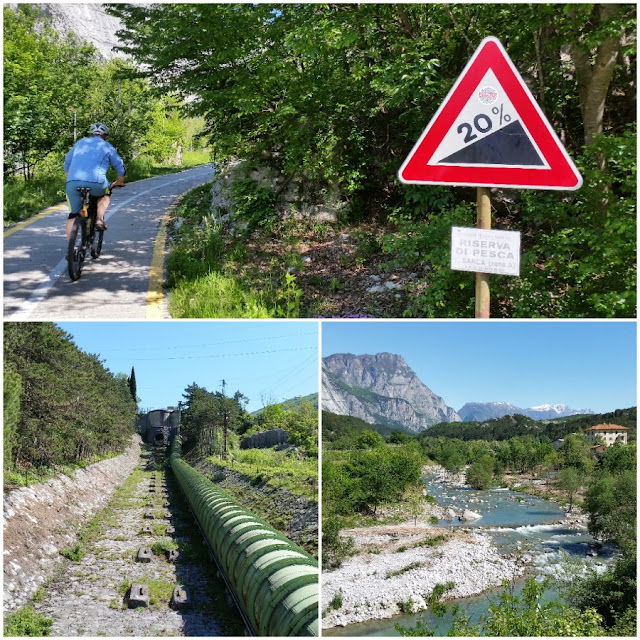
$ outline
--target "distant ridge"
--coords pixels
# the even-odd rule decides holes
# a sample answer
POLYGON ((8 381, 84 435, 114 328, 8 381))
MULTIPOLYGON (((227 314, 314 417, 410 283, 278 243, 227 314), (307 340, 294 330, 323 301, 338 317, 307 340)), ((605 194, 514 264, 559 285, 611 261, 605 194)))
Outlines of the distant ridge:
MULTIPOLYGON (((297 407, 304 403, 311 403, 317 410, 319 401, 319 395, 317 392, 304 396, 300 396, 285 400, 281 402, 275 402, 268 406, 278 405, 285 409, 292 409, 297 407)), ((264 407, 251 413, 251 415, 258 415, 267 407, 264 407)))
POLYGON ((589 409, 572 409, 565 404, 557 404, 553 405, 549 404, 523 409, 509 403, 501 402, 487 402, 483 403, 473 402, 471 403, 466 403, 458 412, 463 422, 486 420, 497 418, 508 415, 523 415, 536 420, 541 420, 565 417, 573 415, 589 415, 594 413, 589 409))

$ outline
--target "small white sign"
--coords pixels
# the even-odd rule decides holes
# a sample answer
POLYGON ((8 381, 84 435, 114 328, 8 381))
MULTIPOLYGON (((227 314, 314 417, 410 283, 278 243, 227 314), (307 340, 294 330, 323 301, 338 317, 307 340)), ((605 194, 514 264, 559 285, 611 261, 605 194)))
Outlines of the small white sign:
POLYGON ((510 275, 519 276, 520 270, 520 232, 470 228, 452 227, 451 242, 451 269, 501 275, 510 275))

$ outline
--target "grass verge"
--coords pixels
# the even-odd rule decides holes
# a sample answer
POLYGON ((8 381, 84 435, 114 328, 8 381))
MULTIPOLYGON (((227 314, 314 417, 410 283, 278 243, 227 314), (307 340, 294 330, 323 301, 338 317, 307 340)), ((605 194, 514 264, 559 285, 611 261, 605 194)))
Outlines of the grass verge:
POLYGON ((173 317, 194 318, 250 318, 299 317, 301 292, 296 283, 295 276, 290 273, 288 262, 273 258, 268 265, 256 258, 256 245, 269 230, 245 225, 242 220, 220 226, 210 211, 211 195, 211 183, 196 188, 187 194, 175 211, 175 222, 172 231, 172 245, 167 263, 167 287, 171 289, 170 310, 173 317))

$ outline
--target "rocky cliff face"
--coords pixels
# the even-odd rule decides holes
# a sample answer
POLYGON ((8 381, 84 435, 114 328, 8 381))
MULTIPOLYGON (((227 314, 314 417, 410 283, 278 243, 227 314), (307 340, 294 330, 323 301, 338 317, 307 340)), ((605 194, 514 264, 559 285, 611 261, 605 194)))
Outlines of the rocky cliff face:
POLYGON ((112 50, 119 42, 115 34, 122 26, 119 19, 106 14, 102 4, 96 3, 49 3, 38 5, 42 12, 51 22, 52 27, 61 34, 66 35, 70 32, 74 33, 80 38, 88 41, 98 49, 103 57, 110 59, 122 55, 112 50))
POLYGON ((458 412, 463 422, 472 421, 482 421, 505 416, 518 414, 526 416, 536 420, 544 420, 580 414, 589 414, 594 413, 589 409, 572 409, 565 404, 543 405, 524 409, 515 406, 509 403, 499 402, 489 402, 485 403, 467 403, 458 412))
POLYGON ((418 432, 440 422, 460 421, 458 414, 424 384, 407 364, 402 356, 386 353, 373 355, 335 354, 323 359, 323 410, 338 414, 355 416, 371 424, 377 423, 418 432))

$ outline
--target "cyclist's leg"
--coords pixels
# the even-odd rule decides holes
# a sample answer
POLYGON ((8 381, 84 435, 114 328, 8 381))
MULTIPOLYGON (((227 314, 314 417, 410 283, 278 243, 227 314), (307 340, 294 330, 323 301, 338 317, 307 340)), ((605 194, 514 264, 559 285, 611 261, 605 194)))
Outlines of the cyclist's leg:
POLYGON ((98 228, 101 227, 106 230, 107 226, 104 221, 105 214, 110 202, 110 196, 105 193, 109 185, 109 181, 106 181, 104 186, 99 189, 93 189, 91 195, 98 196, 97 207, 97 218, 96 223, 98 228))
POLYGON ((66 187, 67 202, 69 203, 70 214, 66 222, 66 234, 68 240, 69 238, 74 220, 79 214, 82 207, 82 199, 77 189, 78 186, 83 186, 77 181, 70 182, 67 182, 66 187))

